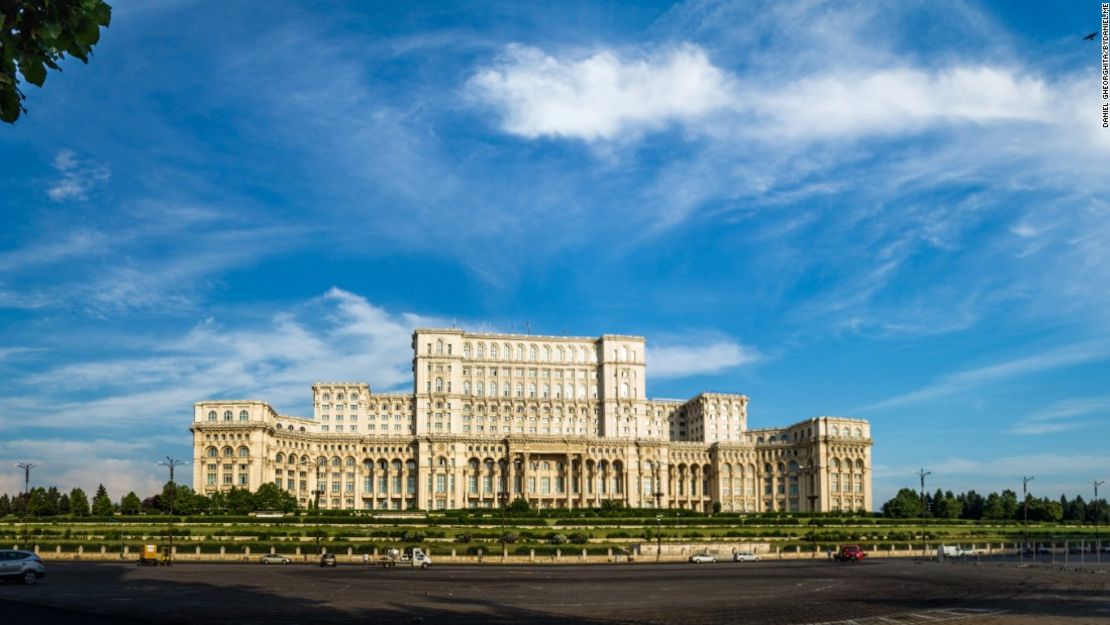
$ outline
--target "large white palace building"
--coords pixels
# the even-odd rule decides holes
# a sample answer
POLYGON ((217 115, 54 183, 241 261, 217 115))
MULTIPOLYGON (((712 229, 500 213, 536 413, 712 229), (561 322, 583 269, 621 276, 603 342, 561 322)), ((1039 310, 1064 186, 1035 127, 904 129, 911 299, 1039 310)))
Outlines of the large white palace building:
POLYGON ((522 497, 536 507, 590 507, 609 500, 635 507, 736 511, 830 511, 872 509, 870 427, 866 420, 819 416, 784 427, 747 429, 747 396, 706 392, 686 400, 646 399, 645 339, 611 334, 595 338, 469 333, 455 329, 417 329, 413 334, 413 393, 374 393, 365 382, 321 382, 313 385, 313 418, 282 415, 262 400, 196 402, 193 424, 195 490, 207 494, 236 487, 254 489, 269 481, 292 493, 304 506, 318 498, 324 508, 369 510, 491 508, 522 497))

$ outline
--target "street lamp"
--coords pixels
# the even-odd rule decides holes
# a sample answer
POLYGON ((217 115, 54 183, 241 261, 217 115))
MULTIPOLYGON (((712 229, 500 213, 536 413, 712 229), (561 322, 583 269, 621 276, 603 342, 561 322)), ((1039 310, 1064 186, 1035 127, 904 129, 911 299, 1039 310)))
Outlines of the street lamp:
POLYGON ((656 523, 657 529, 656 533, 657 543, 657 556, 656 561, 659 562, 661 557, 661 541, 662 537, 661 532, 661 525, 662 515, 658 514, 656 516, 656 523))
POLYGON ((1095 526, 1096 542, 1095 546, 1096 554, 1096 564, 1101 567, 1101 555, 1100 532, 1100 526, 1099 528, 1102 507, 1098 498, 1098 488, 1106 481, 1094 480, 1092 483, 1094 490, 1095 522, 1095 526))
POLYGON ((313 492, 315 499, 316 514, 314 536, 315 534, 315 551, 318 556, 320 553, 320 517, 321 513, 320 506, 320 501, 324 491, 321 483, 323 470, 326 464, 326 459, 322 457, 317 459, 316 480, 316 488, 313 492))
MULTIPOLYGON (((1028 504, 1027 483, 1036 479, 1032 476, 1022 476, 1023 486, 1023 550, 1028 544, 1027 526, 1028 520, 1028 504)), ((1035 560, 1036 558, 1035 549, 1033 553, 1035 560)))
POLYGON ((29 478, 31 470, 39 465, 28 462, 22 462, 15 465, 24 471, 25 476, 24 503, 21 514, 21 521, 23 532, 25 537, 24 542, 28 541, 27 537, 29 534, 26 524, 26 517, 29 511, 30 494, 29 485, 29 478))
POLYGON ((502 547, 501 552, 501 558, 503 562, 506 556, 506 514, 510 495, 507 489, 508 484, 505 484, 506 488, 503 488, 498 494, 498 498, 501 505, 501 543, 502 547))
POLYGON ((168 564, 172 563, 172 559, 174 547, 173 541, 174 537, 173 520, 174 522, 174 505, 176 486, 174 479, 174 472, 175 468, 188 463, 188 461, 181 460, 166 456, 164 460, 157 463, 160 466, 165 466, 169 468, 170 481, 169 479, 170 497, 169 506, 170 510, 169 531, 169 544, 166 562, 168 564))
POLYGON ((919 471, 921 494, 921 503, 922 543, 923 557, 926 557, 927 553, 926 534, 926 517, 925 494, 925 477, 932 473, 921 468, 919 471))

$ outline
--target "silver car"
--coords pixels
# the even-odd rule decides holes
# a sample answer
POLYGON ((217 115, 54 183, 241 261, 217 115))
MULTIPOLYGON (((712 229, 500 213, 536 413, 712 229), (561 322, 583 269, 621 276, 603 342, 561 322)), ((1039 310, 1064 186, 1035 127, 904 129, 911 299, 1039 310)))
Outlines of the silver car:
POLYGON ((0 579, 15 579, 29 585, 35 584, 38 580, 46 574, 44 563, 36 554, 30 551, 16 550, 0 550, 0 579))

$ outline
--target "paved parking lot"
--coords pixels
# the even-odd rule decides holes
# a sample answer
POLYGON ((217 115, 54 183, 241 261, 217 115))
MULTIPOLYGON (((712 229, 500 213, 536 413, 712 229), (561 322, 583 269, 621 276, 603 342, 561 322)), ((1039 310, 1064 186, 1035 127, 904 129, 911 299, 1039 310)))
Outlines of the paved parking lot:
POLYGON ((359 565, 325 569, 305 565, 215 564, 179 564, 172 567, 141 568, 132 564, 63 562, 48 563, 49 575, 38 586, 0 585, 0 619, 5 623, 354 623, 550 623, 736 624, 740 623, 878 625, 949 622, 961 625, 1010 625, 1020 623, 1086 623, 1110 625, 1110 574, 1007 565, 921 563, 905 560, 878 560, 855 564, 839 564, 826 561, 590 566, 436 566, 429 570, 363 568, 359 565))

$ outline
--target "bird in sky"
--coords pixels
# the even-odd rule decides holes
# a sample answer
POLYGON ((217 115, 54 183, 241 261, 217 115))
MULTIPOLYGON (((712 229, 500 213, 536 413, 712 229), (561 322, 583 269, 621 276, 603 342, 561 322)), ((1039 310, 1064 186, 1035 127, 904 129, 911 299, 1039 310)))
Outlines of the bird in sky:
POLYGON ((1095 38, 1098 34, 1098 32, 1097 31, 1089 34, 1082 39, 1087 40, 1094 40, 1095 38))

